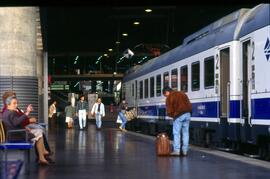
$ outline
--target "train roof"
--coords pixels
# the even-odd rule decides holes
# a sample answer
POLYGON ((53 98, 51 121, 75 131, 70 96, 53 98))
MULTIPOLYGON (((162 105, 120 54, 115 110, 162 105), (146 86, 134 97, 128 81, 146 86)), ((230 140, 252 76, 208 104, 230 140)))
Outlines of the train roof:
MULTIPOLYGON (((218 45, 231 41, 235 39, 235 29, 240 27, 237 26, 247 12, 249 12, 249 9, 240 9, 222 18, 207 26, 185 38, 182 45, 175 48, 167 52, 156 58, 149 63, 143 65, 132 73, 128 74, 124 77, 123 82, 128 81, 149 73, 165 66, 169 65, 178 61, 194 55, 218 45)), ((262 9, 266 9, 265 5, 260 5, 255 7, 265 7, 262 9)), ((242 32, 246 32, 248 30, 244 30, 244 27, 242 32)))
POLYGON ((246 14, 242 21, 240 30, 235 34, 235 38, 240 38, 250 33, 266 26, 270 25, 270 4, 261 4, 253 8, 247 13, 246 14))

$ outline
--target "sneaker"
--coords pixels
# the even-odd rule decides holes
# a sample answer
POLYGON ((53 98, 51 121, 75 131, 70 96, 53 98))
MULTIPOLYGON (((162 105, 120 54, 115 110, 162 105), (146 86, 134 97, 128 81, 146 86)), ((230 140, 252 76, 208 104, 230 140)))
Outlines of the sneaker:
POLYGON ((122 130, 124 129, 120 126, 119 129, 122 130))
POLYGON ((187 157, 187 153, 186 152, 182 152, 182 155, 183 157, 187 157))
POLYGON ((126 129, 122 129, 123 132, 127 132, 127 130, 126 129))
POLYGON ((169 154, 172 156, 180 156, 180 152, 176 151, 172 152, 169 154))

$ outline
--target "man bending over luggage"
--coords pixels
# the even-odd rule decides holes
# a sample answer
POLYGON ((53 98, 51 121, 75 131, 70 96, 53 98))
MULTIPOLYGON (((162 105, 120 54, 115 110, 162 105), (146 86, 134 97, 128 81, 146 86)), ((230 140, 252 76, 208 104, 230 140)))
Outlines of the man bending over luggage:
POLYGON ((173 155, 180 155, 181 139, 180 134, 182 133, 183 144, 182 147, 182 154, 183 156, 187 156, 189 140, 189 127, 190 119, 192 108, 192 106, 186 94, 180 91, 174 91, 169 87, 165 87, 163 90, 163 94, 166 98, 166 108, 168 116, 173 118, 173 149, 174 151, 170 154, 173 155))

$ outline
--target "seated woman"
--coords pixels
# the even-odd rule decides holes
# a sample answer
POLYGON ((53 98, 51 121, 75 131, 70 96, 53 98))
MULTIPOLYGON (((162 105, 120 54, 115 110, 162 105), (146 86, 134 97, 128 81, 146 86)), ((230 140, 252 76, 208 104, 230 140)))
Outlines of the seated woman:
MULTIPOLYGON (((26 111, 23 115, 19 115, 17 112, 17 99, 15 96, 11 96, 6 99, 7 111, 6 109, 3 113, 3 122, 7 131, 11 130, 22 129, 23 129, 22 124, 27 120, 28 116, 32 110, 32 106, 30 105, 28 106, 26 111)), ((45 156, 49 154, 49 152, 45 149, 42 135, 43 135, 42 129, 31 129, 26 127, 25 129, 33 136, 31 139, 32 142, 35 142, 35 145, 38 151, 39 156, 39 164, 43 164, 47 165, 50 163, 46 160, 45 156)), ((30 118, 29 121, 31 122, 35 122, 33 118, 30 118)))
MULTIPOLYGON (((27 128, 25 127, 32 129, 43 129, 44 131, 44 128, 40 125, 36 123, 37 119, 32 117, 28 117, 22 124, 22 127, 27 128), (34 122, 29 122, 32 121, 34 122)), ((9 90, 4 93, 2 97, 3 103, 2 114, 7 108, 6 99, 11 96, 15 96, 16 98, 16 93, 13 91, 9 90)), ((46 135, 43 132, 43 137, 44 145, 47 151, 49 151, 52 156, 53 152, 51 150, 47 141, 46 135)), ((22 110, 21 110, 17 107, 16 113, 20 116, 24 114, 22 110)), ((38 157, 38 152, 36 149, 36 153, 38 157)), ((48 158, 51 162, 52 160, 48 158)))

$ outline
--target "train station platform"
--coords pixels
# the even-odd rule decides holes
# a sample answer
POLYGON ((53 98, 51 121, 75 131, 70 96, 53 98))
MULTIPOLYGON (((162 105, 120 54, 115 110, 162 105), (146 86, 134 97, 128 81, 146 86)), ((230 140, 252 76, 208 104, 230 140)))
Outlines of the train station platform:
POLYGON ((150 178, 161 179, 199 179, 203 178, 210 179, 241 179, 270 178, 270 162, 252 159, 245 157, 218 151, 191 146, 188 157, 156 157, 154 137, 144 135, 131 132, 122 132, 115 127, 115 123, 109 122, 104 122, 101 130, 97 130, 94 124, 89 122, 87 130, 70 129, 60 128, 49 130, 48 137, 50 145, 54 153, 53 158, 56 163, 48 166, 39 166, 34 163, 34 152, 32 152, 31 165, 29 173, 20 174, 19 178, 28 179, 57 179, 61 178, 70 179, 92 178, 97 179, 124 179, 128 178, 130 179, 137 178, 146 179, 150 178))

